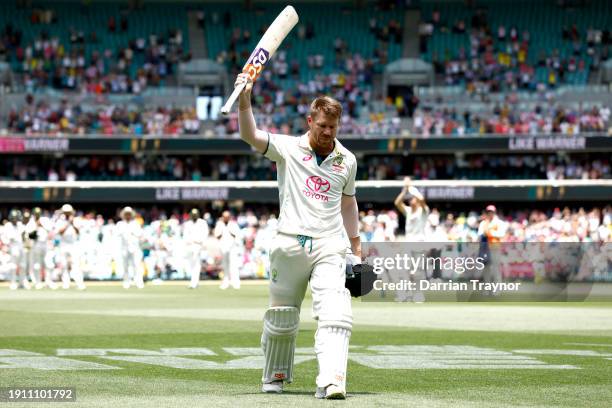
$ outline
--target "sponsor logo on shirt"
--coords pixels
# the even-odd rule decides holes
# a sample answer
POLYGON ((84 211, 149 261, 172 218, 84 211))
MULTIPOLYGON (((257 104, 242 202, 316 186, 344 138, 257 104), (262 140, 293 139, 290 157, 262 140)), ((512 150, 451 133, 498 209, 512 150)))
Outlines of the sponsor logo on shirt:
POLYGON ((306 179, 305 183, 306 187, 303 191, 303 193, 306 197, 321 201, 327 202, 330 197, 324 194, 332 187, 329 181, 319 176, 311 176, 306 179))
POLYGON ((312 159, 312 155, 311 154, 307 154, 309 155, 304 156, 302 160, 305 161, 303 162, 310 161, 312 159))

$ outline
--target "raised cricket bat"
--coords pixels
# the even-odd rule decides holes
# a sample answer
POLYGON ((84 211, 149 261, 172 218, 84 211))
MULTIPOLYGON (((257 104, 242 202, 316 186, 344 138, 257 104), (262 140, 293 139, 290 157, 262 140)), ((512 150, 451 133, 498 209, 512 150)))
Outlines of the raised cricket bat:
MULTIPOLYGON (((265 65, 271 58, 287 35, 297 23, 299 18, 295 10, 292 6, 287 6, 276 18, 264 34, 254 50, 243 68, 243 72, 248 74, 253 81, 256 81, 265 65)), ((221 109, 221 113, 225 115, 229 113, 234 103, 246 85, 246 83, 235 88, 221 109)))

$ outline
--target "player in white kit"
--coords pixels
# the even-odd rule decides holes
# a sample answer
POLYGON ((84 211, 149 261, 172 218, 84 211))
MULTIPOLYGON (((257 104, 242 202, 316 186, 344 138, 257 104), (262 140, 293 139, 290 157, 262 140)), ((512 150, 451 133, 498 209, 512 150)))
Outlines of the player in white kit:
POLYGON ((222 289, 226 289, 231 286, 236 289, 240 289, 240 274, 238 262, 238 252, 240 251, 241 237, 241 232, 239 226, 231 217, 231 213, 227 210, 222 213, 221 217, 216 223, 214 231, 214 235, 219 241, 222 257, 222 267, 224 274, 223 280, 220 287, 222 289))
MULTIPOLYGON (((408 244, 412 243, 416 243, 410 253, 412 258, 419 258, 425 253, 424 248, 419 243, 425 242, 425 231, 427 224, 427 220, 430 212, 424 197, 418 189, 413 186, 409 177, 404 177, 404 187, 394 201, 395 206, 398 210, 405 218, 405 240, 408 244), (404 201, 408 195, 412 195, 407 206, 404 201)), ((399 278, 401 280, 409 280, 413 282, 417 282, 418 289, 420 279, 426 279, 426 271, 422 269, 411 271, 402 268, 399 278), (404 275, 406 272, 408 276, 404 275)), ((416 303, 422 303, 424 300, 424 295, 420 290, 416 290, 412 295, 412 300, 416 303)), ((400 292, 395 300, 402 301, 407 301, 411 299, 410 293, 406 292, 400 292)))
POLYGON ((284 382, 292 382, 295 339, 298 332, 300 309, 306 288, 310 282, 313 301, 313 314, 318 326, 315 336, 315 348, 318 364, 317 388, 315 394, 316 398, 341 399, 346 398, 346 376, 349 340, 352 330, 352 314, 350 294, 345 287, 346 247, 343 229, 349 238, 355 264, 361 260, 358 210, 355 193, 356 158, 336 138, 342 112, 341 104, 330 97, 318 97, 312 102, 307 120, 310 131, 300 137, 273 134, 257 129, 250 102, 252 83, 247 74, 239 74, 235 86, 248 82, 239 99, 239 122, 241 138, 277 164, 280 210, 278 233, 271 247, 270 296, 269 309, 265 312, 262 339, 265 362, 262 379, 264 392, 282 392, 284 382))
POLYGON ((69 204, 64 204, 61 209, 61 213, 56 225, 56 235, 59 239, 59 259, 62 270, 62 288, 69 289, 71 277, 77 285, 77 289, 82 290, 86 288, 84 283, 83 274, 80 265, 80 249, 78 245, 80 230, 74 214, 75 214, 73 207, 69 204))
POLYGON ((190 283, 188 287, 194 289, 198 287, 199 283, 202 264, 201 259, 201 255, 204 248, 204 243, 208 237, 209 231, 208 225, 200 216, 200 212, 197 208, 193 208, 190 212, 190 220, 186 221, 182 226, 182 235, 185 251, 185 260, 186 264, 185 269, 190 277, 190 283))
POLYGON ((132 282, 140 289, 144 288, 143 275, 143 253, 140 245, 143 233, 141 226, 134 217, 135 215, 134 210, 128 206, 123 208, 120 215, 122 220, 117 223, 116 230, 121 242, 121 253, 118 264, 118 273, 123 275, 123 287, 128 290, 132 282))
POLYGON ((55 290, 56 286, 52 279, 52 271, 45 268, 44 284, 42 278, 42 272, 44 265, 49 243, 49 235, 52 230, 51 221, 46 217, 42 217, 42 211, 39 207, 35 207, 32 212, 32 216, 29 222, 26 226, 26 233, 33 242, 30 254, 30 273, 34 278, 35 284, 37 289, 47 286, 55 290))
POLYGON ((24 257, 23 238, 25 230, 21 220, 21 212, 18 210, 11 210, 8 217, 9 222, 4 225, 2 229, 2 241, 8 248, 8 252, 10 256, 8 267, 11 277, 11 282, 9 286, 11 290, 19 289, 19 285, 26 289, 30 289, 30 284, 27 277, 27 271, 24 267, 24 257))

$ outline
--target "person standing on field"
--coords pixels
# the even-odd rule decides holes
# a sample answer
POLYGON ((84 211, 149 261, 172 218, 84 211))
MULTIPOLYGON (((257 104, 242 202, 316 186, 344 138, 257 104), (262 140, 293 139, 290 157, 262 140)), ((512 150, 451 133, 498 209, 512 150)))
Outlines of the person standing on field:
POLYGON ((194 289, 198 287, 202 265, 201 259, 201 255, 204 248, 204 243, 208 236, 209 232, 208 224, 200 217, 200 212, 197 208, 193 208, 190 212, 190 219, 182 224, 182 235, 185 251, 185 269, 191 278, 189 288, 194 289))
POLYGON ((215 226, 214 235, 219 241, 222 257, 222 267, 224 275, 220 289, 226 289, 231 286, 235 289, 240 289, 240 277, 238 253, 240 252, 240 245, 242 241, 240 228, 234 219, 233 220, 229 211, 225 210, 215 226))
POLYGON ((276 163, 279 193, 280 213, 277 235, 272 244, 269 295, 269 307, 264 316, 264 327, 261 342, 265 358, 262 391, 270 393, 282 393, 284 383, 293 381, 293 359, 301 306, 307 285, 310 284, 313 301, 313 314, 318 323, 315 338, 315 351, 318 363, 315 398, 344 399, 346 395, 346 382, 349 339, 352 331, 352 313, 350 292, 345 288, 346 246, 343 231, 348 235, 352 252, 351 264, 361 263, 358 209, 355 195, 356 157, 336 139, 343 108, 339 102, 327 96, 319 97, 312 101, 307 119, 308 131, 299 137, 270 133, 257 128, 251 105, 252 80, 244 73, 238 75, 235 86, 247 83, 239 98, 239 125, 241 138, 259 152, 276 163))

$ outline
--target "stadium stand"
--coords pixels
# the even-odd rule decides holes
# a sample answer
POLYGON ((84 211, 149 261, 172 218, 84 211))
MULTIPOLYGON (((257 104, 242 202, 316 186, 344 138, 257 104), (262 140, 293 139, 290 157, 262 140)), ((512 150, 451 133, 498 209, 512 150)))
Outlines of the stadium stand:
POLYGON ((142 8, 129 8, 125 3, 113 2, 87 2, 83 3, 65 2, 42 3, 32 7, 18 7, 14 2, 3 2, 0 6, 0 26, 2 30, 1 53, 20 77, 23 88, 29 91, 47 87, 70 90, 86 90, 95 93, 138 93, 147 86, 164 86, 166 78, 172 75, 176 64, 188 57, 188 42, 186 13, 184 7, 168 7, 164 4, 151 3, 142 8))
MULTIPOLYGON (((5 158, 0 165, 0 180, 83 181, 141 181, 166 180, 189 181, 247 180, 276 180, 275 166, 260 156, 176 156, 161 155, 143 156, 70 156, 61 158, 30 156, 17 156, 5 158)), ((501 179, 612 179, 609 154, 592 154, 556 155, 545 154, 527 155, 491 155, 473 154, 457 156, 447 155, 423 155, 404 157, 400 155, 366 155, 360 161, 357 174, 357 180, 389 180, 400 179, 406 174, 411 174, 415 180, 458 179, 488 180, 501 179)))
POLYGON ((609 29, 612 24, 609 1, 594 0, 572 7, 563 7, 563 3, 518 1, 479 1, 466 4, 459 2, 423 2, 421 6, 424 23, 422 29, 421 49, 423 58, 433 63, 437 72, 446 84, 460 84, 472 92, 481 92, 518 89, 531 90, 563 84, 583 85, 588 83, 590 71, 599 69, 600 64, 609 57, 608 47, 611 41, 609 29))

